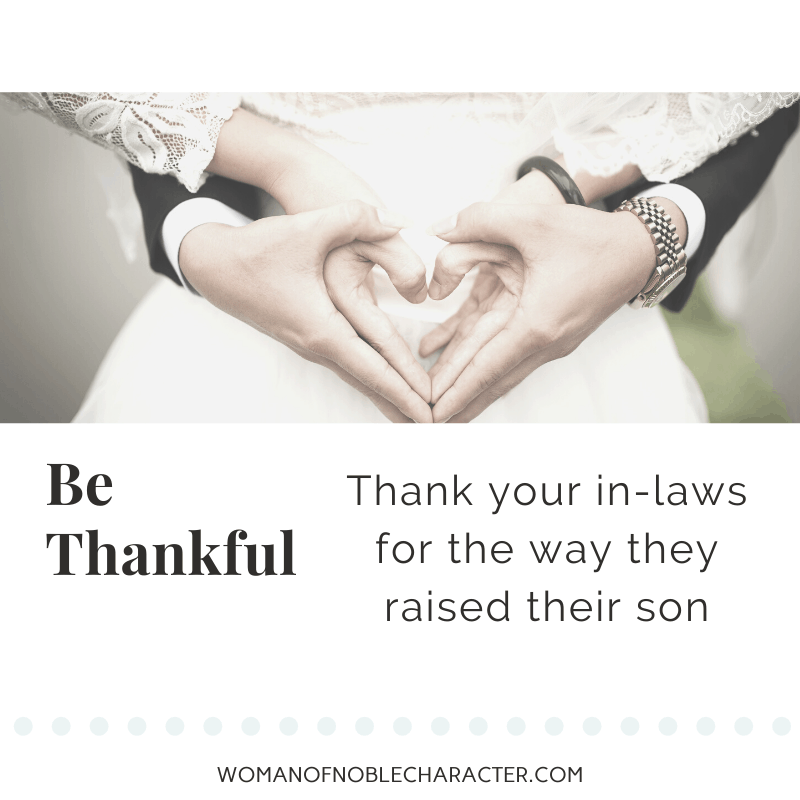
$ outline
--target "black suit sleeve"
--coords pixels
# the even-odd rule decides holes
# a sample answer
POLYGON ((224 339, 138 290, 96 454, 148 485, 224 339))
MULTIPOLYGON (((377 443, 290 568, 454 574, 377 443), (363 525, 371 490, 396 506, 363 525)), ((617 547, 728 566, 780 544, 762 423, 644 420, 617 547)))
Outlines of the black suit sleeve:
POLYGON ((136 167, 131 166, 134 188, 142 213, 147 248, 151 267, 157 272, 163 274, 176 282, 180 282, 162 246, 161 233, 163 222, 171 210, 184 201, 198 197, 214 198, 253 219, 260 217, 259 191, 254 187, 217 176, 210 176, 202 187, 195 193, 190 192, 172 176, 147 173, 136 167))
MULTIPOLYGON (((684 186, 693 191, 703 203, 706 213, 706 226, 700 247, 688 263, 687 278, 660 304, 672 311, 680 311, 686 303, 701 272, 705 268, 721 241, 762 188, 785 144, 797 128, 800 115, 800 103, 787 108, 779 110, 757 127, 758 136, 745 135, 736 144, 730 145, 689 174, 672 182, 684 186)), ((630 187, 624 191, 607 199, 607 208, 614 208, 628 196, 641 190, 635 187, 630 187)))

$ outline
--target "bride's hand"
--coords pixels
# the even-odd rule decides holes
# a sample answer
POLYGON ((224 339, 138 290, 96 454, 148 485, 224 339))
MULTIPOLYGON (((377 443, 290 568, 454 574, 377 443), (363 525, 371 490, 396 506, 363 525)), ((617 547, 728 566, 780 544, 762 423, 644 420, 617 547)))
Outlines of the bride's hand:
MULTIPOLYGON (((324 365, 366 395, 392 421, 432 422, 429 400, 429 380, 422 370, 423 380, 405 370, 419 387, 423 397, 377 351, 363 340, 330 299, 322 268, 330 251, 356 243, 356 253, 369 246, 387 248, 405 222, 360 201, 351 201, 325 209, 263 219, 239 228, 216 224, 201 225, 186 235, 181 246, 180 263, 187 280, 211 303, 287 346, 307 360, 324 365)), ((390 353, 397 360, 397 343, 390 353)))
POLYGON ((455 219, 435 225, 433 232, 450 244, 438 256, 431 286, 437 285, 436 299, 447 297, 473 267, 481 264, 481 272, 467 307, 423 339, 419 351, 424 356, 450 339, 450 343, 431 372, 434 421, 468 422, 543 364, 571 353, 591 332, 639 291, 655 268, 655 253, 647 231, 633 215, 608 213, 578 206, 477 204, 462 210, 455 219))

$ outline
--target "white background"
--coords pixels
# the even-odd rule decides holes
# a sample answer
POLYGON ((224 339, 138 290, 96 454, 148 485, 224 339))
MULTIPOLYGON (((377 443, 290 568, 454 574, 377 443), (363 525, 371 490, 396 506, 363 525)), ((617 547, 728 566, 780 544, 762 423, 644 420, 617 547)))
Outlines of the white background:
POLYGON ((495 796, 547 790, 582 797, 784 796, 791 783, 796 734, 774 735, 771 722, 782 715, 797 724, 795 582, 797 562, 795 427, 483 426, 456 427, 234 426, 8 426, 3 429, 3 639, 6 644, 0 734, 14 797, 44 797, 79 785, 81 797, 210 797, 272 790, 276 795, 418 793, 417 787, 219 785, 216 766, 381 765, 583 767, 583 784, 422 786, 426 796, 495 796), (294 529, 296 577, 57 576, 57 553, 45 548, 45 534, 92 529, 117 546, 118 570, 125 544, 182 543, 188 561, 191 528, 202 528, 204 542, 222 544, 235 527, 249 531, 248 543, 281 543, 281 528, 294 529), (438 597, 490 599, 510 590, 511 622, 385 623, 385 598, 425 597, 429 588, 438 597), (394 483, 471 482, 471 506, 411 507, 355 503, 354 473, 380 475, 394 483), (613 623, 528 622, 526 593, 546 590, 563 598, 622 597, 613 623), (83 481, 98 471, 112 476, 113 500, 106 506, 49 507, 49 467, 55 461, 77 464, 83 481), (629 564, 626 539, 646 532, 666 542, 718 543, 706 574, 695 559, 686 564, 629 564), (574 507, 505 505, 496 516, 487 484, 581 482, 574 507), (528 540, 613 542, 604 567, 535 564, 528 540), (485 541, 507 540, 516 552, 509 565, 450 565, 445 541, 466 532, 485 541), (635 605, 640 597, 707 600, 709 622, 637 623, 635 605), (656 472, 665 483, 724 482, 726 487, 717 506, 655 507, 652 492, 656 472), (375 541, 382 530, 411 541, 433 540, 425 565, 378 564, 375 541), (596 506, 597 475, 631 486, 631 505, 596 506), (727 485, 745 483, 745 505, 727 505, 727 485), (452 723, 448 736, 433 736, 429 723, 442 715, 452 723), (175 715, 187 724, 181 737, 168 736, 164 722, 175 715), (126 732, 129 718, 144 717, 148 732, 137 738, 126 732), (16 736, 12 722, 23 715, 34 722, 32 735, 16 736), (321 716, 336 719, 337 732, 326 738, 315 730, 321 716), (257 737, 243 735, 240 721, 254 715, 262 724, 257 737), (51 721, 63 715, 73 724, 67 737, 54 736, 51 721), (599 717, 604 729, 593 738, 581 731, 584 718, 599 717), (518 715, 528 724, 523 736, 509 736, 505 723, 518 715), (397 737, 391 723, 403 715, 413 722, 411 735, 397 737), (623 736, 619 722, 632 715, 641 723, 637 736, 623 736), (548 736, 543 723, 553 715, 565 721, 561 736, 548 736), (657 722, 667 715, 679 722, 673 737, 660 735, 657 722), (96 738, 88 726, 97 715, 109 720, 109 733, 96 738), (467 729, 473 716, 487 719, 489 732, 478 738, 467 729), (716 732, 703 738, 694 727, 702 716, 715 719, 716 732), (753 720, 754 733, 742 738, 732 727, 742 715, 753 720), (285 716, 298 720, 298 734, 284 737, 277 726, 285 716), (365 715, 376 723, 369 737, 357 735, 354 722, 365 715), (222 720, 222 734, 212 738, 202 731, 208 716, 222 720))
MULTIPOLYGON (((796 753, 796 428, 566 427, 417 429, 185 427, 78 428, 3 427, 3 682, 0 716, 5 793, 13 798, 288 796, 376 796, 375 786, 224 786, 214 783, 215 765, 323 764, 574 765, 584 768, 583 784, 391 787, 392 796, 488 796, 549 792, 595 798, 782 797, 794 792, 796 753), (748 485, 744 508, 522 509, 493 517, 483 504, 470 509, 355 509, 344 475, 357 469, 396 475, 398 480, 440 480, 458 471, 480 489, 486 480, 615 480, 739 480, 748 485), (540 533, 615 539, 649 528, 663 537, 719 539, 712 567, 701 577, 690 567, 668 566, 639 571, 610 560, 599 577, 579 568, 534 569, 524 559, 462 575, 451 568, 376 568, 372 548, 376 530, 400 530, 429 538, 464 530, 519 542, 540 533), (168 542, 199 526, 216 542, 236 526, 267 542, 289 524, 296 530, 298 578, 54 578, 45 532, 98 527, 112 542, 168 542), (710 602, 711 619, 703 626, 584 623, 534 627, 530 623, 388 626, 378 620, 383 598, 393 593, 527 591, 548 584, 566 595, 595 589, 632 599, 644 592, 701 593, 710 602), (111 473, 115 500, 105 508, 47 509, 47 462, 72 461, 86 474, 111 473), (795 731, 780 738, 769 729, 777 715, 793 719, 795 731), (415 729, 403 739, 390 731, 395 716, 409 716, 415 729), (337 734, 322 738, 314 728, 321 715, 337 719, 337 734), (277 721, 291 714, 301 725, 294 738, 280 735, 277 721), (249 715, 262 720, 258 737, 244 737, 238 723, 249 715), (512 738, 503 727, 512 715, 526 719, 527 733, 512 738), (435 716, 449 717, 451 733, 435 738, 428 725, 435 716), (133 738, 125 728, 132 715, 147 719, 147 734, 133 738), (580 727, 588 715, 602 719, 602 734, 587 738, 580 727), (360 715, 375 720, 374 734, 360 738, 352 726, 360 715), (656 731, 663 715, 676 718, 679 732, 667 739, 656 731), (693 726, 703 715, 716 719, 715 734, 701 738, 693 726), (20 738, 11 728, 19 715, 34 720, 34 733, 20 738), (71 734, 57 738, 49 728, 58 715, 72 720, 71 734), (550 738, 542 726, 550 715, 564 719, 564 733, 550 738), (640 733, 626 738, 618 729, 626 715, 640 719, 640 733), (490 723, 483 738, 469 735, 467 722, 478 715, 490 723), (171 715, 184 718, 186 732, 173 738, 163 728, 171 715), (735 735, 732 723, 742 715, 756 723, 749 737, 735 735), (108 734, 95 738, 87 727, 96 715, 110 721, 108 734), (201 729, 209 715, 223 720, 223 733, 210 738, 201 729)), ((640 90, 797 86, 796 28, 775 11, 673 2, 657 11, 610 4, 429 3, 374 4, 169 4, 141 2, 132 7, 94 3, 17 5, 5 10, 2 64, 6 90, 101 84, 124 89, 231 89, 247 74, 277 90, 357 91, 640 90)))

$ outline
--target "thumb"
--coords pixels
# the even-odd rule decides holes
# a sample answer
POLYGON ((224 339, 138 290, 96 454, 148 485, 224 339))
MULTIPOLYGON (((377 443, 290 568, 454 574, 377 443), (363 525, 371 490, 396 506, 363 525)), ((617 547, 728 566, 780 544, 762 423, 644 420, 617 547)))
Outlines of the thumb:
POLYGON ((468 243, 452 243, 443 248, 437 256, 429 290, 430 297, 435 300, 445 299, 460 283, 464 276, 481 263, 507 264, 512 262, 515 251, 506 246, 481 242, 472 242, 468 243))
POLYGON ((398 293, 411 303, 423 302, 427 296, 427 285, 425 265, 421 258, 401 236, 395 236, 380 243, 362 242, 353 247, 358 253, 384 269, 398 293))
POLYGON ((535 205, 516 205, 493 203, 475 203, 462 210, 456 215, 452 216, 430 226, 427 231, 429 235, 434 235, 450 243, 483 242, 507 245, 518 249, 527 236, 536 225, 541 213, 540 207, 535 205))
POLYGON ((323 256, 333 249, 350 243, 357 239, 367 241, 381 241, 395 235, 401 228, 410 227, 413 223, 401 215, 385 211, 358 200, 349 201, 314 211, 302 212, 294 215, 295 224, 300 227, 300 233, 312 236, 323 256))

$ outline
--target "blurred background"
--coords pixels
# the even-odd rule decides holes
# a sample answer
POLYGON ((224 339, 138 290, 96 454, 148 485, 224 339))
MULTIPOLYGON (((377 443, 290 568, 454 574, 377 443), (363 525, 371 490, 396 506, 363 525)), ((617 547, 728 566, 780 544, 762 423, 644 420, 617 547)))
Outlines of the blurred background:
MULTIPOLYGON (((158 278, 148 266, 138 210, 129 179, 112 154, 34 114, 17 112, 0 102, 0 422, 69 422, 77 411, 102 358, 130 312, 158 278)), ((800 137, 795 137, 787 146, 762 194, 723 243, 684 311, 677 315, 665 312, 682 357, 698 379, 706 397, 712 422, 787 422, 800 420, 800 358, 796 357, 800 320, 794 305, 800 293, 800 213, 793 195, 800 175, 800 137)))

